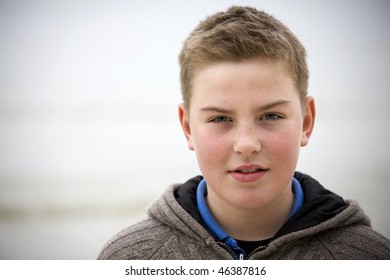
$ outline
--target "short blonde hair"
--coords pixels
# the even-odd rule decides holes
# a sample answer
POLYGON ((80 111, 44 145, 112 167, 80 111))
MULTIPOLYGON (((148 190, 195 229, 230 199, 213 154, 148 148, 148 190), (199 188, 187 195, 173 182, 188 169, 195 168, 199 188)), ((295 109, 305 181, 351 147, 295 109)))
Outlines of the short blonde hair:
POLYGON ((272 16, 262 11, 249 7, 232 6, 225 12, 220 12, 208 17, 203 21, 193 30, 185 41, 179 56, 180 72, 180 77, 182 96, 185 106, 189 108, 191 97, 192 83, 196 74, 203 68, 209 65, 221 62, 237 62, 253 58, 263 58, 267 60, 282 62, 295 82, 302 104, 307 96, 308 80, 308 72, 305 49, 294 34, 283 24, 272 16))

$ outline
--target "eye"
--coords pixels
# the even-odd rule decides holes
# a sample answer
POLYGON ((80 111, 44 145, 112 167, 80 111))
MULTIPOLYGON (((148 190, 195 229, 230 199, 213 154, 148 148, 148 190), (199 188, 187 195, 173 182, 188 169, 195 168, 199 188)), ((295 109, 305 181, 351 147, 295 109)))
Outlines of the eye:
POLYGON ((232 122, 231 119, 225 116, 217 116, 219 117, 215 117, 210 120, 210 122, 216 123, 225 122, 232 122))
POLYGON ((264 114, 261 118, 263 120, 276 120, 281 119, 283 118, 279 115, 275 113, 266 113, 268 114, 264 114))

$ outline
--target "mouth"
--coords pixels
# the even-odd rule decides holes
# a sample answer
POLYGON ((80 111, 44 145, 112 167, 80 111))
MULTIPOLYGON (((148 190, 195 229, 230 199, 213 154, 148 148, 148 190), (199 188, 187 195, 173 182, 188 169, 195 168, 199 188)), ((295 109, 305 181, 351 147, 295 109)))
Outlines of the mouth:
POLYGON ((234 172, 246 174, 250 173, 259 172, 265 169, 259 168, 253 168, 249 169, 238 169, 231 171, 234 172))
POLYGON ((245 173, 243 174, 258 172, 267 170, 267 169, 261 166, 253 164, 249 165, 243 165, 236 168, 230 171, 230 172, 245 173))
POLYGON ((236 180, 240 182, 253 182, 258 180, 265 175, 268 170, 268 169, 258 165, 252 165, 254 164, 250 165, 244 165, 229 171, 229 174, 236 180))

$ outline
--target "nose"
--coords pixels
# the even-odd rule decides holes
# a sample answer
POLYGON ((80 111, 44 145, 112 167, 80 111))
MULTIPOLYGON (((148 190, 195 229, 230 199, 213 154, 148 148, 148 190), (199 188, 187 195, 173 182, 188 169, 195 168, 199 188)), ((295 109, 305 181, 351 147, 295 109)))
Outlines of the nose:
POLYGON ((261 145, 260 140, 255 130, 252 126, 248 126, 239 129, 235 138, 234 148, 234 152, 241 155, 248 156, 254 154, 259 153, 261 149, 261 145))

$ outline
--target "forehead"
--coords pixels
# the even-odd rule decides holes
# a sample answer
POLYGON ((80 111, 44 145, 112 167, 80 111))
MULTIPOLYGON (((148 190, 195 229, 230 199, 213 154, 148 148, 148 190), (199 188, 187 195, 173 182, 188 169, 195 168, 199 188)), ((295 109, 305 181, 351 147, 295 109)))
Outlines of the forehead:
POLYGON ((192 99, 191 103, 208 102, 221 102, 226 101, 239 102, 248 97, 256 97, 259 99, 279 98, 283 95, 288 95, 295 94, 289 98, 295 97, 299 99, 299 95, 296 89, 294 81, 289 74, 284 64, 279 62, 261 60, 259 59, 253 59, 251 60, 236 62, 227 62, 212 64, 201 69, 194 77, 192 91, 192 99))

